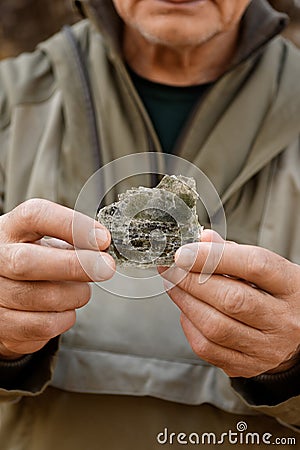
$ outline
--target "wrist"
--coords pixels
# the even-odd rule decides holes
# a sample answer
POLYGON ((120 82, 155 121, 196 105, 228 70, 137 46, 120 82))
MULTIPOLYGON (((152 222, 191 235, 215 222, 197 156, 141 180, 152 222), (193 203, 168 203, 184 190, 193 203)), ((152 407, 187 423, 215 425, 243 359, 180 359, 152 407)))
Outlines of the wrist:
POLYGON ((239 377, 235 378, 231 378, 231 386, 244 397, 247 402, 253 405, 263 405, 274 406, 289 399, 300 395, 300 388, 299 384, 300 374, 300 360, 287 370, 274 373, 267 372, 252 378, 245 378, 239 377))

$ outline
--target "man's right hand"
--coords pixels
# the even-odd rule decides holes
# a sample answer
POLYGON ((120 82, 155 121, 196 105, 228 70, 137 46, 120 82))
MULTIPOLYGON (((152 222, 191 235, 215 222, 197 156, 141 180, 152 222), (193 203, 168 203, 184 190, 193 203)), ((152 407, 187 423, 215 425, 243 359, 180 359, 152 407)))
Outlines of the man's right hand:
POLYGON ((115 267, 113 259, 107 254, 99 251, 108 248, 110 241, 109 231, 91 218, 70 209, 46 200, 32 199, 21 204, 10 212, 0 217, 0 357, 10 359, 38 351, 52 338, 66 331, 74 325, 76 318, 76 309, 85 305, 89 300, 91 294, 88 281, 103 281, 112 277, 115 267), (80 223, 80 232, 76 239, 77 252, 81 254, 79 260, 73 245, 72 227, 74 216, 80 223), (79 261, 84 262, 85 272, 79 261), (43 239, 45 235, 55 239, 43 239))

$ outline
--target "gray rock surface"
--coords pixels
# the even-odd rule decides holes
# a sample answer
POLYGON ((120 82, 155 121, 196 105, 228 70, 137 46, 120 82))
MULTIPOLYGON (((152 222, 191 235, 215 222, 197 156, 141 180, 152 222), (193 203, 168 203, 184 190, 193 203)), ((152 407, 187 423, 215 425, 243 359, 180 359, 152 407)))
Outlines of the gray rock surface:
POLYGON ((194 179, 181 176, 166 175, 156 188, 139 187, 130 189, 119 195, 119 201, 101 209, 98 214, 98 220, 110 230, 112 237, 112 242, 108 250, 119 265, 143 268, 153 267, 158 265, 169 266, 174 262, 174 255, 179 246, 200 240, 201 229, 196 212, 196 204, 198 196, 194 179))

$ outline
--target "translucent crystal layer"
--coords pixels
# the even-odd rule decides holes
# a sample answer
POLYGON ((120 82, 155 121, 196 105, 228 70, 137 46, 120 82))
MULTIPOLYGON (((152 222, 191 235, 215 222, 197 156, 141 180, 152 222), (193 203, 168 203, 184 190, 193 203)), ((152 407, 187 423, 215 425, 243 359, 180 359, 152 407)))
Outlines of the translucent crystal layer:
POLYGON ((198 196, 194 179, 181 176, 165 175, 157 187, 153 188, 140 187, 131 189, 119 195, 119 201, 101 209, 98 214, 98 220, 107 227, 111 234, 112 241, 108 251, 120 265, 147 268, 159 265, 168 266, 173 264, 175 251, 181 246, 188 243, 199 241, 201 229, 196 212, 196 204, 198 196))

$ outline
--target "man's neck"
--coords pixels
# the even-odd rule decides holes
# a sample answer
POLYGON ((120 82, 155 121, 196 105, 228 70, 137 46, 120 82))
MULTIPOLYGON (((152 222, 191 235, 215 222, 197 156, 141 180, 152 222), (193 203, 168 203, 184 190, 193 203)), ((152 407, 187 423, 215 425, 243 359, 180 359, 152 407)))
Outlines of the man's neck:
POLYGON ((221 76, 228 68, 236 50, 239 32, 238 26, 233 29, 218 35, 196 47, 174 48, 168 47, 148 41, 141 34, 135 30, 130 28, 125 28, 123 49, 125 58, 130 67, 139 75, 150 80, 169 85, 186 86, 207 83, 215 80, 221 76))

